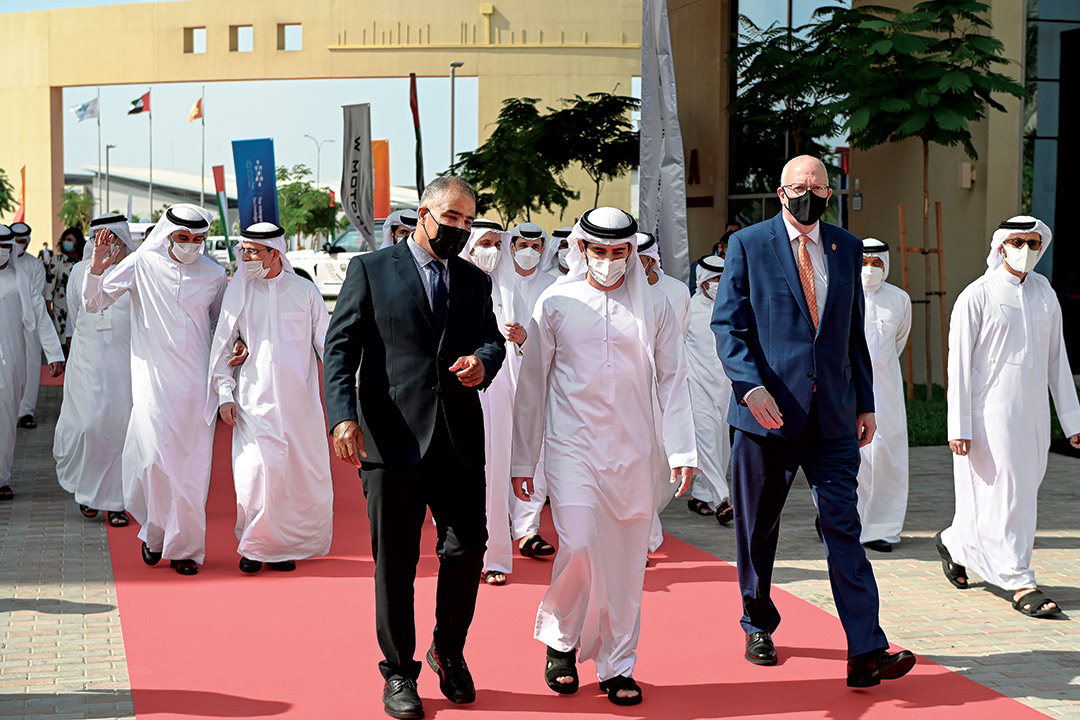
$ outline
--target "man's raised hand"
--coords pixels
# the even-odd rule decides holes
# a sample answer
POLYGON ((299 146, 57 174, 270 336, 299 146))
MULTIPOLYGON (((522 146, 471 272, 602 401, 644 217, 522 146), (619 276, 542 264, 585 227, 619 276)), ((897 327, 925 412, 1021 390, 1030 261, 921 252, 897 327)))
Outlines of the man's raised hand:
POLYGON ((100 228, 94 232, 94 248, 91 263, 90 272, 95 275, 100 275, 113 263, 120 252, 120 245, 115 242, 116 236, 106 228, 100 228))

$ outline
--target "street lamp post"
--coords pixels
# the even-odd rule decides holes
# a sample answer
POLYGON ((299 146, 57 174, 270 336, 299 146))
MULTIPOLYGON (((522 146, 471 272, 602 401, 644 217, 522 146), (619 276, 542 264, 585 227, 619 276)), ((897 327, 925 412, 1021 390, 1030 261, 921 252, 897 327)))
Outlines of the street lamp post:
POLYGON ((333 142, 333 139, 318 140, 313 136, 309 134, 305 134, 304 137, 311 139, 316 145, 317 152, 316 171, 316 182, 315 180, 316 190, 321 186, 321 145, 329 142, 333 142))
POLYGON ((456 70, 465 64, 461 61, 454 61, 450 63, 450 121, 449 125, 450 137, 450 165, 452 166, 455 161, 454 143, 455 135, 455 90, 456 70))
POLYGON ((106 161, 106 213, 111 212, 110 175, 109 154, 110 150, 115 148, 116 146, 111 144, 107 144, 105 149, 106 161))

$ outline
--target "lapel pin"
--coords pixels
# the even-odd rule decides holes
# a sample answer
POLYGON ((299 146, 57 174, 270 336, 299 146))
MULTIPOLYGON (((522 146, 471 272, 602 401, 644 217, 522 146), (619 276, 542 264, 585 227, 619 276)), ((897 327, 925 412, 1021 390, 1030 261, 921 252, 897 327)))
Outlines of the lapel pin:
POLYGON ((834 252, 836 249, 836 245, 835 243, 831 245, 831 248, 834 252))

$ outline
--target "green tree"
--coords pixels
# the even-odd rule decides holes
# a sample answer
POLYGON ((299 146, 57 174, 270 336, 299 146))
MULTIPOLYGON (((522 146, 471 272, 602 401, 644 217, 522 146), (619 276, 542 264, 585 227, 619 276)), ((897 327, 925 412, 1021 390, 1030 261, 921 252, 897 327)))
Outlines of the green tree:
POLYGON ((162 204, 160 208, 151 211, 150 220, 151 223, 155 223, 159 222, 161 218, 167 210, 169 206, 166 204, 162 204))
POLYGON ((336 227, 336 208, 331 206, 331 197, 328 190, 316 188, 308 178, 312 174, 310 169, 301 163, 290 169, 283 166, 277 168, 276 173, 280 225, 284 228, 287 237, 302 234, 333 234, 336 227))
POLYGON ((84 233, 88 231, 93 209, 93 198, 89 188, 75 187, 69 187, 64 190, 61 196, 61 206, 57 215, 65 227, 79 227, 84 233))
POLYGON ((17 198, 14 193, 14 189, 7 177, 6 172, 0 167, 0 213, 13 213, 17 206, 17 198))
POLYGON ((496 211, 504 225, 509 226, 519 219, 529 220, 533 211, 560 209, 560 214, 578 194, 572 191, 542 157, 541 149, 545 144, 546 127, 542 116, 536 106, 537 98, 512 98, 504 100, 493 131, 487 140, 473 151, 459 153, 459 160, 446 172, 463 178, 477 191, 477 216, 492 210, 496 211))
POLYGON ((993 27, 984 17, 990 6, 977 0, 925 0, 908 13, 882 6, 862 5, 852 8, 824 8, 818 11, 824 19, 812 32, 821 46, 831 48, 835 61, 828 73, 837 99, 828 108, 847 118, 844 124, 854 147, 862 149, 915 137, 921 141, 923 160, 923 245, 929 246, 929 147, 931 143, 947 147, 960 146, 973 161, 978 156, 971 139, 970 123, 985 118, 988 107, 1004 112, 1006 108, 993 97, 996 93, 1024 97, 1024 87, 994 69, 1013 62, 1003 57, 1004 44, 989 34, 993 27))
POLYGON ((733 150, 734 168, 733 187, 740 192, 760 192, 775 186, 781 170, 788 159, 800 154, 827 155, 831 152, 821 141, 838 133, 837 111, 830 105, 837 99, 825 70, 832 66, 827 46, 809 40, 814 24, 791 28, 775 24, 763 29, 742 15, 738 42, 728 59, 729 68, 735 73, 738 90, 737 98, 727 109, 735 118, 733 150))
POLYGON ((557 110, 548 107, 549 114, 542 118, 543 129, 540 135, 540 154, 550 169, 561 173, 572 164, 578 164, 595 184, 593 208, 597 205, 603 183, 613 180, 638 167, 640 152, 639 135, 631 123, 630 113, 640 107, 640 102, 635 98, 608 93, 592 93, 584 97, 576 95, 571 99, 563 99, 564 108, 557 110))

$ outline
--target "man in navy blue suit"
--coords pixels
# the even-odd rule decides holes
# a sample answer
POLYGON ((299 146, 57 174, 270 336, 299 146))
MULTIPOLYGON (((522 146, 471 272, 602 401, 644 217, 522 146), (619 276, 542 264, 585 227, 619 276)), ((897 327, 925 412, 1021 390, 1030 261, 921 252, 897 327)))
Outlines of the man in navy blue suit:
POLYGON ((774 218, 740 231, 731 236, 712 320, 719 355, 734 392, 728 419, 733 429, 732 472, 738 570, 744 612, 741 623, 747 636, 745 659, 759 665, 775 665, 778 657, 771 637, 781 618, 769 594, 781 513, 795 473, 802 467, 818 506, 834 599, 848 640, 847 685, 862 688, 905 675, 916 662, 909 650, 893 654, 878 621, 879 598, 872 570, 861 544, 856 490, 861 446, 871 443, 875 428, 871 363, 864 336, 864 301, 861 284, 862 242, 840 227, 819 221, 831 196, 826 170, 820 159, 801 155, 785 164, 777 192, 784 209, 774 218))

